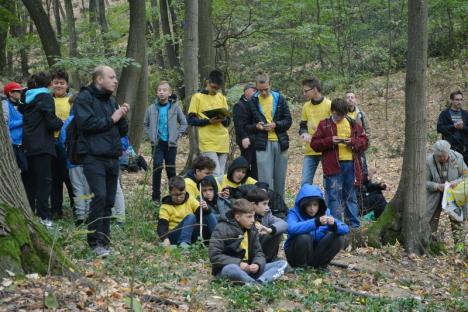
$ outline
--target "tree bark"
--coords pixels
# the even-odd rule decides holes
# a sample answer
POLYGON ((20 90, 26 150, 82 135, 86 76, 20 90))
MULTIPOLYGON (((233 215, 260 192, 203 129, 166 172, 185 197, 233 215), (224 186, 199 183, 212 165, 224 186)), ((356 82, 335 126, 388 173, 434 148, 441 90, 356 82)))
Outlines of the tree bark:
POLYGON ((97 25, 98 19, 98 0, 89 0, 89 6, 88 10, 89 14, 89 22, 92 23, 96 23, 97 25))
POLYGON ((60 14, 60 1, 58 0, 54 0, 53 3, 53 8, 54 16, 56 27, 57 36, 59 39, 62 35, 61 19, 60 14))
POLYGON ((35 221, 27 199, 15 158, 2 111, 0 109, 0 153, 3 157, 0 157, 0 278, 9 276, 6 269, 18 275, 36 272, 42 274, 49 273, 49 258, 51 273, 55 274, 70 273, 72 267, 57 248, 51 250, 52 240, 47 231, 35 221))
POLYGON ((105 54, 107 56, 111 55, 111 49, 109 40, 106 36, 106 34, 109 30, 108 23, 106 17, 106 10, 105 1, 103 0, 97 0, 98 2, 98 12, 99 22, 103 39, 105 54))
POLYGON ((179 54, 180 56, 179 49, 179 37, 178 32, 179 28, 177 22, 177 17, 174 5, 172 4, 172 0, 167 0, 168 7, 169 11, 169 14, 171 18, 172 30, 172 38, 171 36, 172 41, 171 42, 174 47, 174 49, 178 66, 179 67, 180 67, 179 54))
POLYGON ((155 46, 155 61, 159 68, 164 68, 164 61, 162 51, 159 47, 160 37, 160 20, 158 10, 159 12, 158 4, 158 0, 151 0, 151 17, 153 29, 153 35, 155 46))
POLYGON ((426 167, 425 163, 426 155, 426 83, 427 51, 427 4, 425 0, 408 0, 408 44, 407 67, 405 86, 405 143, 402 174, 397 192, 384 213, 376 223, 372 225, 369 231, 370 244, 388 243, 385 238, 392 237, 393 242, 397 239, 402 242, 407 252, 420 254, 425 252, 428 244, 430 235, 429 222, 423 215, 426 208, 426 167))
POLYGON ((176 68, 180 67, 176 52, 173 43, 169 20, 169 12, 167 2, 167 0, 159 0, 160 14, 161 23, 164 39, 164 44, 167 60, 167 64, 172 68, 176 68))
MULTIPOLYGON (((184 79, 185 91, 185 98, 184 109, 186 113, 190 104, 191 97, 198 89, 198 83, 199 79, 198 70, 198 48, 199 44, 198 29, 198 16, 199 8, 198 1, 185 0, 185 20, 183 56, 184 79)), ((199 154, 198 139, 198 131, 196 127, 189 126, 189 140, 190 144, 189 149, 189 153, 185 168, 183 170, 184 172, 191 167, 193 159, 199 154)))
POLYGON ((32 20, 33 20, 40 38, 47 60, 49 66, 53 66, 56 62, 56 58, 61 56, 60 48, 54 31, 51 25, 48 17, 44 9, 40 0, 21 0, 27 9, 32 20))
POLYGON ((213 25, 211 16, 212 12, 212 0, 199 0, 199 7, 198 31, 199 39, 199 64, 198 64, 200 80, 200 84, 203 84, 204 80, 208 77, 209 72, 215 68, 215 51, 213 39, 213 25))
POLYGON ((124 68, 121 74, 119 86, 117 92, 117 99, 119 103, 127 102, 131 105, 129 137, 131 143, 137 151, 140 144, 142 130, 142 125, 147 104, 147 74, 146 39, 146 25, 145 0, 129 0, 130 20, 130 25, 126 57, 134 59, 139 65, 130 65, 124 68))
MULTIPOLYGON (((69 37, 69 56, 75 58, 79 58, 78 49, 77 38, 77 34, 75 26, 75 18, 74 16, 72 0, 64 0, 67 22, 67 26, 69 37)), ((71 78, 72 82, 71 85, 78 91, 81 87, 81 81, 80 76, 78 70, 73 70, 71 73, 71 78)))

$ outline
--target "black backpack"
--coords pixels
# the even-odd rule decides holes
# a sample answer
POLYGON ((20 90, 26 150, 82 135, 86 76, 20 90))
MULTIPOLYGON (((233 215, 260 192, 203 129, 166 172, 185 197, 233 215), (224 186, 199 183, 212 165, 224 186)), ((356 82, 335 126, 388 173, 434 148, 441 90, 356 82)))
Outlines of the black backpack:
POLYGON ((75 118, 73 118, 68 125, 66 131, 65 148, 66 146, 67 156, 69 160, 70 160, 72 164, 78 165, 82 163, 81 157, 78 153, 78 145, 79 131, 76 123, 75 118))

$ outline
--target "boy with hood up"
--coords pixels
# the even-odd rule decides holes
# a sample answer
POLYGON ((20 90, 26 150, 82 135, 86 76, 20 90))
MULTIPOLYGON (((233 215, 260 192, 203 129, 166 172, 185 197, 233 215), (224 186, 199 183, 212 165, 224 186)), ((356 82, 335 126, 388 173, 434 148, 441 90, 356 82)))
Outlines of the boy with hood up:
POLYGON ((258 181, 250 177, 250 165, 246 158, 242 156, 239 156, 231 163, 229 167, 226 175, 224 175, 220 185, 222 190, 226 188, 236 188, 242 185, 247 184, 254 184, 258 181))
POLYGON ((304 184, 297 195, 294 208, 290 210, 287 220, 288 226, 288 238, 284 245, 287 261, 293 267, 305 267, 309 266, 318 267, 322 267, 327 265, 345 245, 345 235, 350 232, 348 226, 332 216, 327 208, 321 191, 318 186, 308 184, 304 184))
POLYGON ((215 217, 218 222, 224 217, 227 211, 229 211, 231 205, 230 201, 222 197, 218 196, 218 184, 213 176, 207 176, 200 182, 201 190, 201 196, 199 197, 200 205, 201 207, 210 211, 215 217))

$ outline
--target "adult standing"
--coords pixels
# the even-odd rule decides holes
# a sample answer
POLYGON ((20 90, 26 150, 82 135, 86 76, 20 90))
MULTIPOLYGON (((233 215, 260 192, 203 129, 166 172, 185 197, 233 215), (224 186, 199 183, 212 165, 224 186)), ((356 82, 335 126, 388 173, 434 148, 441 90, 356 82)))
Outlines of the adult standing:
MULTIPOLYGON (((468 169, 463 160, 463 156, 459 153, 451 149, 451 146, 449 142, 444 140, 439 140, 433 145, 432 152, 428 154, 426 161, 427 175, 426 189, 427 193, 427 201, 426 218, 430 225, 432 234, 437 232, 440 216, 442 209, 441 203, 446 181, 449 182, 453 187, 463 180, 464 171, 468 169)), ((462 227, 459 222, 450 217, 452 232, 462 231, 462 227)), ((458 235, 454 235, 455 240, 458 235)))
POLYGON ((301 185, 308 184, 313 184, 313 180, 315 175, 316 170, 321 159, 321 153, 311 148, 310 143, 320 121, 331 116, 331 101, 322 95, 321 81, 316 78, 312 78, 303 80, 303 93, 306 100, 302 108, 299 134, 304 142, 305 143, 301 185))
POLYGON ((451 106, 441 112, 438 119, 437 126, 437 131, 442 134, 442 139, 448 141, 450 144, 452 149, 463 155, 464 162, 468 164, 468 111, 462 109, 463 95, 461 91, 453 91, 450 95, 451 106))
POLYGON ((56 157, 54 133, 62 127, 63 123, 55 114, 55 107, 53 98, 49 93, 48 87, 51 81, 49 73, 41 72, 31 76, 28 81, 28 90, 25 95, 25 104, 22 108, 23 114, 23 146, 28 159, 28 165, 33 185, 29 196, 33 197, 33 209, 41 219, 41 223, 48 227, 52 227, 51 214, 49 200, 51 194, 52 180, 52 172, 51 168, 53 158, 56 157))
POLYGON ((228 127, 231 121, 229 117, 223 114, 219 114, 209 117, 205 114, 209 111, 217 110, 219 111, 223 110, 227 111, 228 107, 226 98, 222 93, 218 92, 224 84, 224 79, 222 73, 218 70, 212 70, 206 82, 206 88, 192 96, 189 108, 187 121, 189 125, 198 127, 199 143, 199 147, 201 154, 210 158, 216 163, 216 167, 214 171, 214 176, 220 181, 224 174, 227 157, 229 150, 229 138, 228 127))
POLYGON ((252 117, 248 110, 247 104, 249 100, 256 91, 256 87, 254 83, 250 82, 244 86, 243 93, 238 102, 234 105, 233 110, 233 119, 235 128, 236 142, 239 147, 242 156, 247 159, 250 165, 250 176, 255 179, 258 179, 258 174, 256 158, 256 153, 253 145, 254 141, 254 136, 248 134, 245 128, 246 124, 252 123, 251 117, 252 117))
POLYGON ((285 182, 288 158, 289 138, 287 131, 291 126, 292 122, 291 116, 287 102, 283 95, 278 92, 271 90, 271 82, 267 72, 259 71, 256 78, 256 87, 258 91, 252 96, 249 102, 249 109, 252 116, 252 122, 245 126, 249 133, 255 136, 254 146, 256 153, 259 181, 268 183, 269 187, 279 194, 284 198, 285 182))
POLYGON ((126 103, 119 107, 112 95, 117 86, 117 78, 114 70, 110 66, 100 65, 93 70, 92 77, 92 83, 88 86, 81 89, 74 102, 73 110, 79 135, 77 150, 83 162, 83 170, 91 191, 94 195, 91 201, 88 219, 88 227, 89 233, 87 237, 88 244, 99 257, 109 256, 111 210, 114 205, 119 173, 119 163, 118 159, 122 152, 121 138, 127 134, 128 126, 126 116, 130 106, 126 103))

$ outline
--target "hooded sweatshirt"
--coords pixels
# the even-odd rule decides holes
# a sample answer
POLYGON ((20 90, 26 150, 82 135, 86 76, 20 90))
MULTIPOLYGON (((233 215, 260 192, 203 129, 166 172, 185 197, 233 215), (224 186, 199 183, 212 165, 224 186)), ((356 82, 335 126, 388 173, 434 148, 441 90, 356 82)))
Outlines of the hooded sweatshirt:
POLYGON ((207 203, 210 211, 212 212, 218 221, 219 222, 225 215, 230 208, 230 201, 221 197, 218 196, 218 184, 216 180, 213 176, 207 176, 201 181, 208 181, 211 185, 213 187, 214 195, 213 200, 209 201, 205 198, 203 198, 207 203))
POLYGON ((250 177, 250 165, 246 158, 242 156, 240 156, 233 160, 233 161, 230 165, 227 173, 223 178, 221 184, 221 190, 227 187, 236 188, 244 184, 254 184, 258 181, 250 177), (233 182, 233 175, 235 170, 242 168, 246 169, 246 173, 243 179, 239 183, 233 182))
POLYGON ((319 241, 329 232, 335 232, 340 235, 343 235, 349 233, 349 227, 338 219, 335 219, 335 225, 332 226, 328 225, 321 225, 319 219, 322 215, 331 216, 330 212, 326 207, 322 192, 318 186, 308 184, 304 184, 301 188, 296 198, 294 207, 290 211, 287 218, 288 228, 288 236, 284 248, 287 250, 292 239, 299 235, 306 234, 310 234, 315 241, 319 241), (300 202, 306 198, 314 198, 318 200, 319 204, 319 209, 315 216, 312 217, 308 215, 300 209, 300 202))

